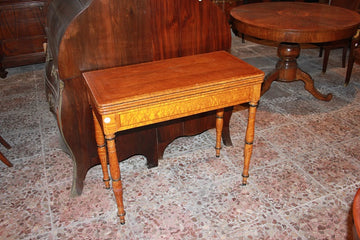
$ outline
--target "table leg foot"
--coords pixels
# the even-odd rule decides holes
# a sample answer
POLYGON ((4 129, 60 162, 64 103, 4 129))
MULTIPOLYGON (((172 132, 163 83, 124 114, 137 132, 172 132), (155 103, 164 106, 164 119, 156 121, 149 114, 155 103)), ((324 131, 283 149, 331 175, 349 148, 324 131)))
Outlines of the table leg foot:
POLYGON ((242 175, 243 178, 242 182, 242 186, 246 186, 247 184, 247 180, 249 177, 249 175, 242 175))
POLYGON ((325 95, 321 93, 315 88, 313 79, 312 78, 310 75, 298 68, 296 74, 296 79, 303 81, 305 85, 305 89, 309 92, 316 98, 320 100, 326 101, 330 101, 332 98, 332 94, 330 93, 326 95, 325 95))

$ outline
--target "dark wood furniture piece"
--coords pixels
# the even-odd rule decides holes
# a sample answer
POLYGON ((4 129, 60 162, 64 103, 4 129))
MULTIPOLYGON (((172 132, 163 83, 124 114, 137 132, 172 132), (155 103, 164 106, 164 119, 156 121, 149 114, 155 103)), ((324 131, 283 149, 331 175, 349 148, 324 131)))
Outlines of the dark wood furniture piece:
MULTIPOLYGON (((0 160, 4 163, 9 167, 12 167, 13 165, 0 151, 0 160)), ((11 147, 0 135, 0 142, 5 148, 10 149, 11 147)))
POLYGON ((212 0, 215 4, 225 12, 227 20, 230 22, 231 19, 230 14, 230 10, 234 7, 244 4, 244 2, 247 0, 212 0))
MULTIPOLYGON (((212 0, 212 2, 213 2, 224 11, 229 22, 231 22, 230 10, 235 7, 240 5, 253 3, 266 2, 277 1, 275 0, 212 0)), ((286 1, 292 1, 305 2, 308 0, 283 0, 286 1)), ((314 1, 317 2, 316 0, 314 1)))
POLYGON ((224 108, 244 103, 250 103, 248 126, 245 138, 245 155, 243 177, 243 184, 247 180, 254 133, 256 107, 260 98, 261 85, 264 77, 263 72, 224 51, 217 51, 209 53, 188 56, 101 70, 87 72, 83 73, 89 95, 90 102, 93 112, 95 131, 99 155, 104 175, 105 187, 109 189, 109 176, 107 166, 107 158, 109 161, 113 190, 116 200, 121 224, 125 224, 125 213, 123 199, 121 176, 115 144, 115 133, 122 131, 210 111, 216 110, 216 121, 214 116, 213 122, 216 122, 216 143, 215 148, 216 157, 220 157, 221 141, 223 122, 224 108))
POLYGON ((244 5, 234 8, 231 11, 234 21, 233 26, 237 31, 257 38, 280 42, 278 49, 279 60, 274 71, 267 76, 263 84, 262 95, 270 88, 272 82, 276 80, 280 81, 289 82, 299 80, 305 82, 305 89, 318 99, 328 101, 332 98, 332 94, 322 95, 314 86, 314 82, 310 75, 301 70, 298 66, 296 60, 300 53, 300 43, 316 43, 336 41, 343 39, 349 39, 355 34, 360 23, 360 17, 358 13, 347 9, 323 4, 295 2, 270 2, 266 3, 259 3, 244 5))
MULTIPOLYGON (((91 167, 100 164, 95 140, 91 109, 88 103, 85 85, 82 76, 82 72, 185 56, 222 50, 229 50, 231 46, 230 27, 222 10, 209 0, 164 0, 52 0, 49 5, 46 31, 48 38, 46 69, 46 91, 51 110, 56 114, 58 125, 69 152, 74 162, 72 194, 77 195, 81 194, 86 173, 91 167)), ((211 112, 123 131, 116 135, 116 143, 123 150, 117 153, 119 162, 136 154, 141 154, 145 156, 149 167, 157 166, 158 159, 162 157, 165 147, 177 137, 197 134, 211 128, 215 128, 214 117, 216 112, 211 112)), ((229 122, 231 114, 231 108, 225 110, 224 118, 223 139, 225 145, 231 145, 229 130, 229 122)))
POLYGON ((24 65, 45 62, 45 55, 43 49, 43 43, 46 42, 45 31, 45 25, 47 2, 50 0, 39 0, 35 1, 25 0, 0 0, 0 51, 0 77, 5 78, 7 74, 6 68, 24 65))
POLYGON ((360 190, 359 188, 357 192, 355 195, 353 202, 352 213, 353 211, 354 229, 353 236, 354 240, 356 240, 360 239, 360 190))
POLYGON ((349 84, 351 76, 354 63, 360 64, 360 50, 359 46, 360 42, 360 30, 358 30, 357 34, 354 36, 351 42, 347 69, 345 80, 345 86, 349 84))
MULTIPOLYGON (((319 44, 320 48, 319 58, 320 56, 321 58, 324 51, 324 54, 322 72, 325 73, 327 68, 330 51, 334 49, 342 48, 343 52, 342 57, 342 67, 345 68, 346 64, 346 60, 347 52, 350 46, 351 40, 351 38, 347 39, 343 39, 338 41, 333 42, 321 43, 319 44)), ((359 10, 360 4, 360 0, 331 0, 329 4, 333 6, 336 6, 356 11, 358 12, 359 10)))

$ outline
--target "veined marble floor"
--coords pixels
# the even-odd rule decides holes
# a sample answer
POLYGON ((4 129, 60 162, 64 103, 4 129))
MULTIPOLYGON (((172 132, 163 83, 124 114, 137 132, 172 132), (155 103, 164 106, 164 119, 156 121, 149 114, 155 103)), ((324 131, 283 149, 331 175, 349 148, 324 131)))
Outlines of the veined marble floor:
MULTIPOLYGON (((125 208, 127 212, 127 225, 121 226, 116 215, 116 205, 112 192, 103 188, 102 175, 100 166, 93 167, 88 173, 82 195, 75 198, 70 197, 72 178, 72 159, 61 150, 60 136, 55 119, 49 110, 45 95, 42 64, 10 69, 8 77, 0 80, 0 134, 13 147, 9 151, 0 145, 0 151, 15 165, 10 169, 0 162, 0 239, 103 239, 149 240, 170 239, 178 240, 221 239, 352 239, 352 227, 351 206, 353 198, 360 184, 360 66, 355 66, 350 84, 344 88, 345 69, 341 68, 341 50, 331 51, 327 74, 321 74, 322 59, 318 57, 319 49, 303 49, 298 64, 312 75, 319 90, 324 93, 332 92, 334 96, 330 102, 319 101, 304 90, 302 82, 285 83, 275 82, 267 93, 262 97, 257 114, 254 150, 251 163, 249 183, 246 187, 240 186, 243 160, 243 148, 247 115, 247 111, 235 110, 231 120, 231 133, 234 147, 223 147, 220 158, 216 158, 214 150, 215 133, 213 129, 196 136, 179 138, 169 145, 157 168, 147 169, 144 157, 135 156, 121 163, 125 208)), ((234 37, 231 53, 268 73, 273 69, 277 60, 275 47, 249 42, 241 43, 241 39, 234 37)))

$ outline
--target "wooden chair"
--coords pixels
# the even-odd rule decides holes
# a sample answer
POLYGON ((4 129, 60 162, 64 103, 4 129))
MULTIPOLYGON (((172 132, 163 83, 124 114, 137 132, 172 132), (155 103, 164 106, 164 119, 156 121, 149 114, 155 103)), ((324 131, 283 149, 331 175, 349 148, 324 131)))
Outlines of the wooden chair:
MULTIPOLYGON (((11 162, 0 152, 0 160, 5 163, 8 167, 12 167, 13 166, 11 162)), ((6 147, 4 148, 10 149, 11 147, 0 135, 0 143, 4 146, 6 147)))
POLYGON ((352 72, 352 70, 354 63, 360 64, 360 50, 359 46, 360 40, 360 30, 358 30, 357 34, 354 36, 351 42, 350 51, 348 62, 347 70, 346 74, 345 83, 345 87, 349 83, 352 72))
MULTIPOLYGON (((324 56, 323 63, 322 72, 325 73, 327 68, 329 56, 331 50, 336 49, 342 48, 343 49, 342 58, 342 67, 345 68, 346 62, 346 57, 351 41, 351 39, 344 39, 344 40, 333 42, 323 43, 319 44, 320 48, 319 57, 322 57, 324 51, 324 56)), ((345 8, 356 11, 359 9, 360 5, 360 0, 331 0, 330 2, 329 0, 329 5, 334 6, 345 8)))

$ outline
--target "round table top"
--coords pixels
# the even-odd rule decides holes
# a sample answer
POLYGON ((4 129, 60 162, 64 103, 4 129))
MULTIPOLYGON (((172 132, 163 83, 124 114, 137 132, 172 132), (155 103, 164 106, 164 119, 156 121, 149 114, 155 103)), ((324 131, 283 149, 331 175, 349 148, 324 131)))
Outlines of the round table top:
POLYGON ((352 37, 355 33, 360 23, 360 16, 357 12, 342 8, 318 3, 290 2, 266 2, 262 3, 256 3, 243 5, 233 8, 230 12, 234 20, 234 27, 241 33, 263 39, 280 42, 303 43, 314 43, 327 42, 345 39, 352 37))

